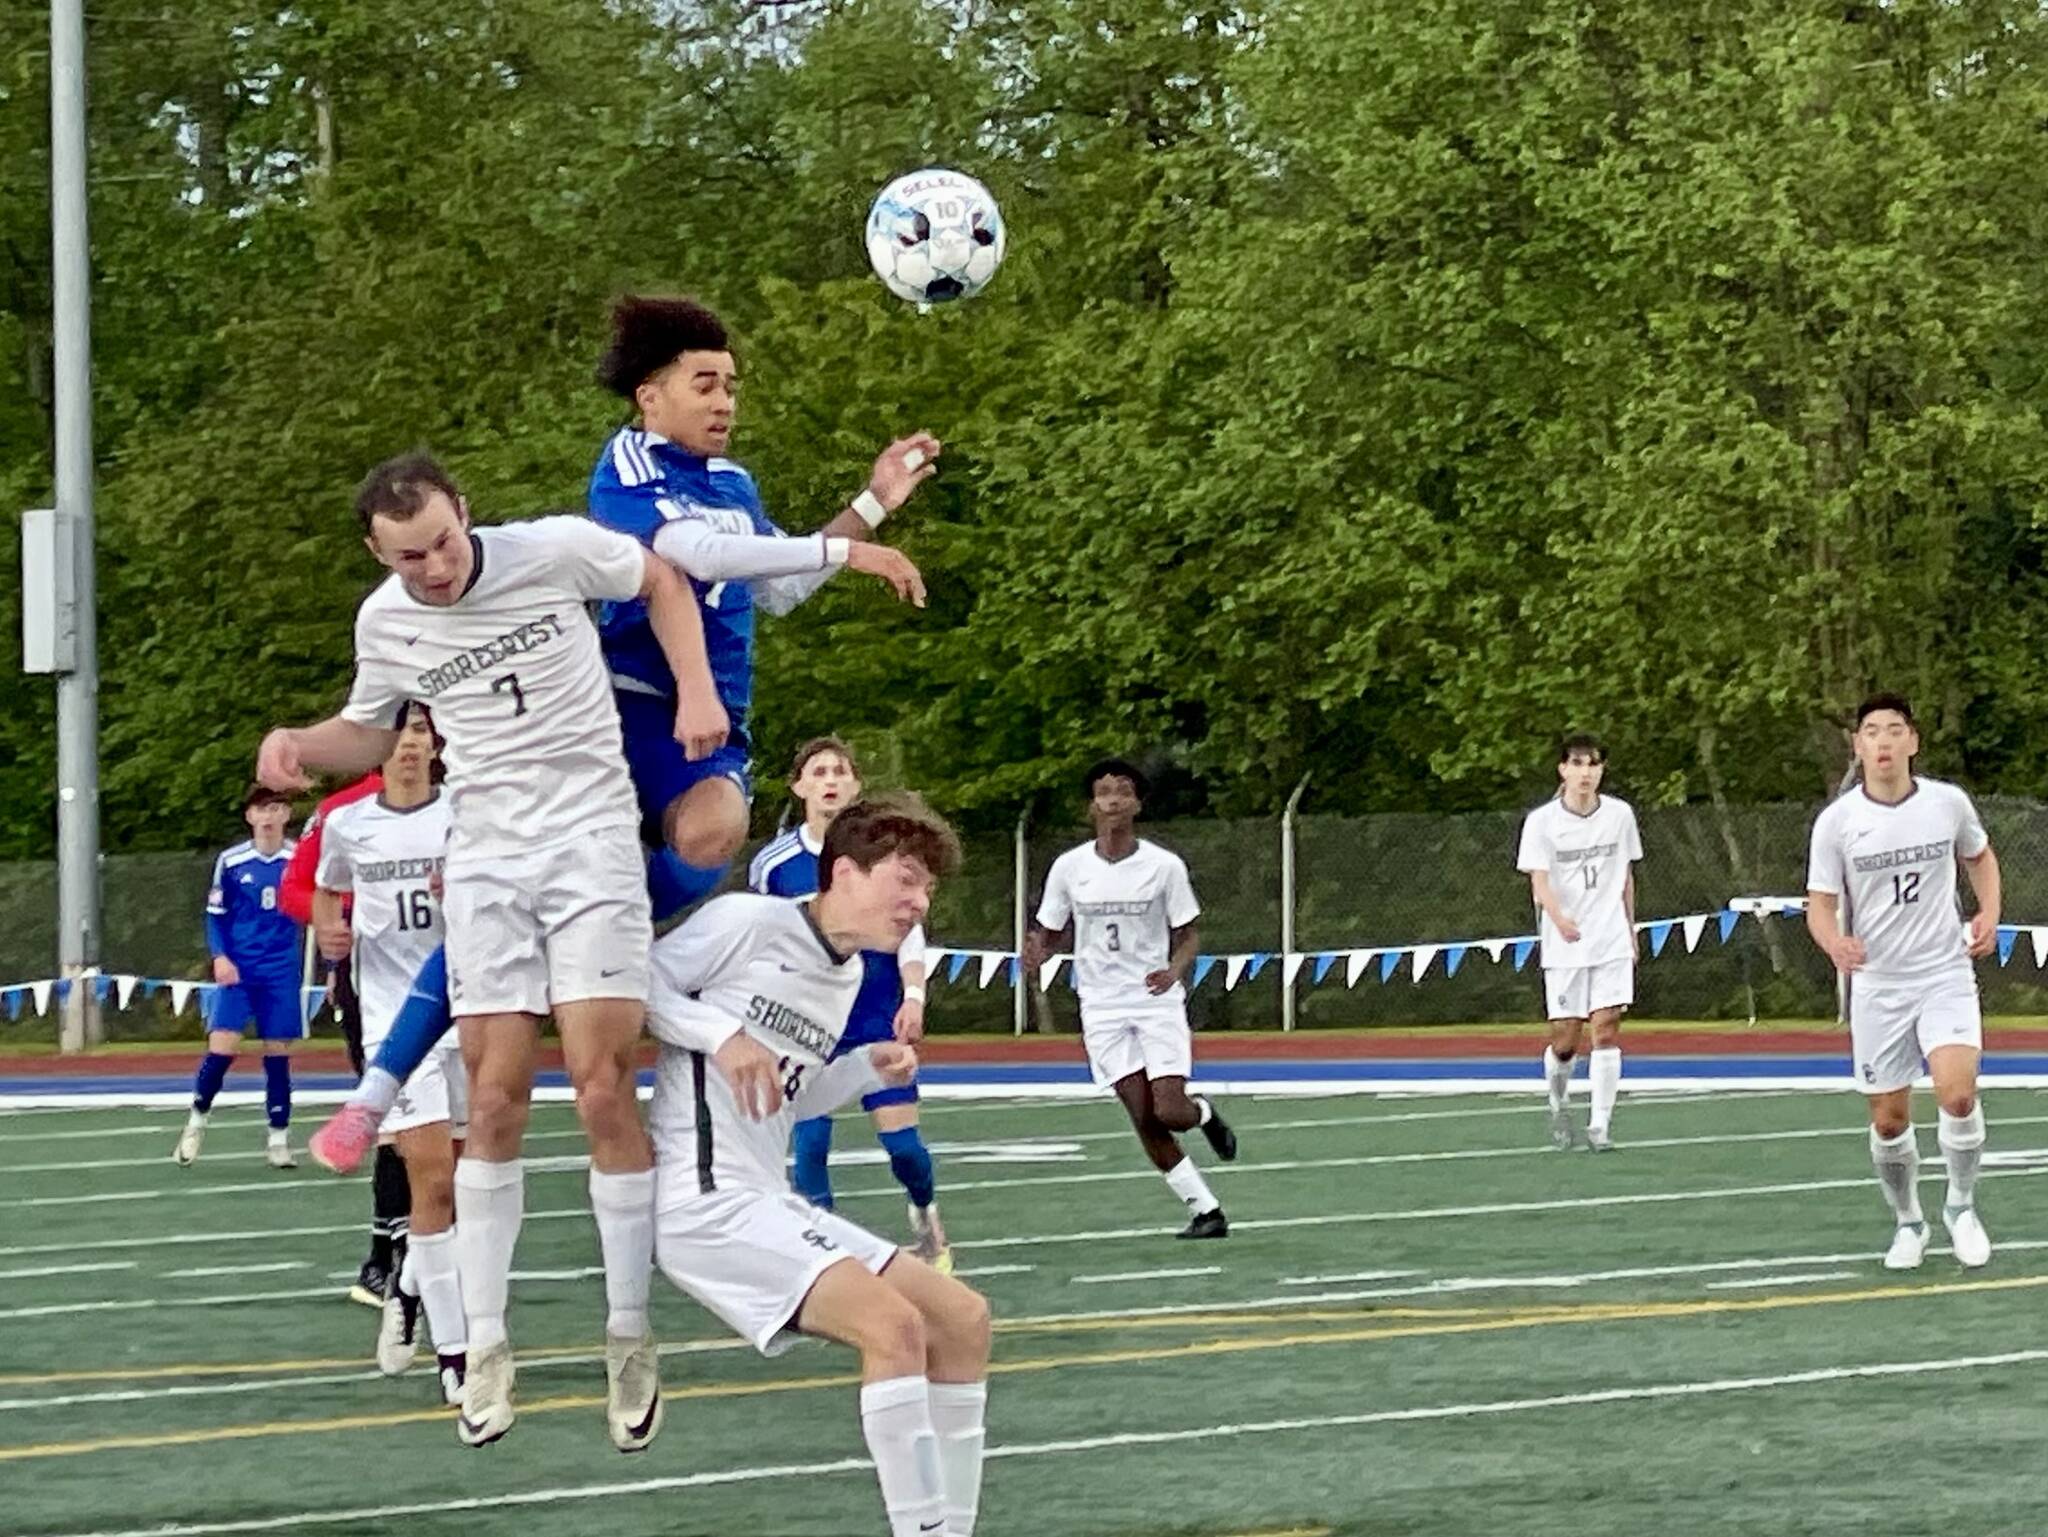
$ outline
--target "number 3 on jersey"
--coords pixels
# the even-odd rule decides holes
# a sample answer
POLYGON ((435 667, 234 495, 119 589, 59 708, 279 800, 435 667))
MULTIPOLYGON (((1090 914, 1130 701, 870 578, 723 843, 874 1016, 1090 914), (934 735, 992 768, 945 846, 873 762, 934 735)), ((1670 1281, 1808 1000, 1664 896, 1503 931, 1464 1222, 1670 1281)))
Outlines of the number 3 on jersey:
POLYGON ((516 674, 507 673, 494 680, 491 687, 493 693, 503 693, 509 689, 514 703, 513 716, 517 718, 528 713, 526 701, 516 674))

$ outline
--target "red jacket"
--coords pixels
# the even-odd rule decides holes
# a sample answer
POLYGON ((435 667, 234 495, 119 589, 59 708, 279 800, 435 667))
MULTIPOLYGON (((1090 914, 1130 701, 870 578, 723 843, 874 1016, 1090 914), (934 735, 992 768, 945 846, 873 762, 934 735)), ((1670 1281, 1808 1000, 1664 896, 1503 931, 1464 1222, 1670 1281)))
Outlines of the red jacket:
POLYGON ((325 819, 336 809, 382 791, 383 783, 380 771, 373 771, 367 776, 321 800, 302 831, 279 887, 279 904, 288 915, 301 924, 311 925, 313 901, 325 819))

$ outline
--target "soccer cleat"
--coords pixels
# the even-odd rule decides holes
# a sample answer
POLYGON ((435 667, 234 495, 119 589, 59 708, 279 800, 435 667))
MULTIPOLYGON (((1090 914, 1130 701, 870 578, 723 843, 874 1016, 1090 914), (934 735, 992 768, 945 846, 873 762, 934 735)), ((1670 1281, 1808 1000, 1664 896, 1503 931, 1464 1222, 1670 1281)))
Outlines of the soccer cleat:
POLYGON ((513 1401, 515 1372, 510 1342, 501 1341, 469 1355, 464 1375, 457 1432, 462 1443, 475 1448, 488 1445, 503 1437, 512 1427, 516 1418, 513 1401))
POLYGON ((315 1162, 334 1173, 346 1175, 355 1172, 377 1143, 380 1120, 365 1107, 352 1103, 345 1103, 314 1133, 308 1144, 308 1150, 315 1162))
POLYGON ((1918 1269, 1923 1260, 1929 1237, 1925 1221, 1916 1223, 1899 1223, 1883 1261, 1884 1269, 1895 1271, 1918 1269))
POLYGON ((1218 1158, 1225 1162, 1235 1161, 1238 1149, 1236 1135, 1211 1102, 1204 1099, 1209 1111, 1208 1119, 1200 1123, 1200 1129, 1218 1158))
POLYGON ((376 1365, 385 1376, 400 1376, 410 1369, 416 1356, 420 1298, 406 1294, 394 1283, 384 1303, 376 1347, 376 1365))
POLYGON ((916 1239, 911 1252, 941 1274, 952 1274, 953 1259, 935 1203, 927 1207, 909 1206, 909 1222, 916 1239))
POLYGON ((267 1141, 265 1154, 268 1165, 274 1169, 291 1169, 297 1166, 289 1143, 287 1131, 280 1129, 270 1131, 267 1141))
POLYGON ((657 1346, 651 1333, 635 1338, 606 1334, 606 1368, 608 1388, 607 1420, 612 1442, 623 1454, 644 1450, 660 1431, 664 1412, 660 1393, 657 1346))
POLYGON ((1992 1254, 1991 1242, 1973 1207, 1949 1207, 1944 1209, 1944 1223, 1950 1236, 1953 1254, 1959 1264, 1967 1268, 1978 1268, 1988 1263, 1992 1254))
POLYGON ((457 1407, 461 1406, 466 1367, 466 1359, 464 1351, 440 1353, 437 1358, 438 1373, 443 1399, 447 1405, 457 1407))
POLYGON ((1199 1239, 1224 1238, 1228 1236, 1228 1221, 1221 1207, 1196 1214, 1185 1229, 1181 1230, 1176 1236, 1181 1239, 1199 1239))
POLYGON ((391 1289, 392 1277, 385 1267, 373 1259, 366 1259, 359 1270, 358 1277, 348 1293, 349 1300, 382 1310, 387 1292, 391 1289))
POLYGON ((174 1149, 174 1161, 181 1166, 188 1166, 197 1160, 203 1146, 208 1119, 207 1112, 193 1110, 174 1149))
POLYGON ((1596 1127, 1589 1125, 1585 1135, 1585 1145, 1588 1151, 1598 1153, 1614 1151, 1614 1144, 1609 1129, 1604 1126, 1596 1127))
POLYGON ((1548 1133, 1551 1146, 1558 1151, 1569 1150, 1574 1146, 1577 1138, 1569 1107, 1557 1106, 1549 1111, 1548 1133))

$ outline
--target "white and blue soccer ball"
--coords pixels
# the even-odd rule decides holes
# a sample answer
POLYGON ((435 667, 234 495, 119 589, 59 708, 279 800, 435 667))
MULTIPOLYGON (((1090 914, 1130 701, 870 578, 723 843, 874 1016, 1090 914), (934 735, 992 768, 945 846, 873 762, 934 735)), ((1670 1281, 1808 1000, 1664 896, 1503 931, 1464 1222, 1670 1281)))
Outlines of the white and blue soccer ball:
POLYGON ((868 216, 866 241, 869 260, 877 276, 892 293, 905 301, 926 305, 974 297, 984 289, 1001 265, 1005 249, 1005 228, 998 206, 986 187, 970 176, 945 168, 925 168, 895 179, 876 197, 868 216))

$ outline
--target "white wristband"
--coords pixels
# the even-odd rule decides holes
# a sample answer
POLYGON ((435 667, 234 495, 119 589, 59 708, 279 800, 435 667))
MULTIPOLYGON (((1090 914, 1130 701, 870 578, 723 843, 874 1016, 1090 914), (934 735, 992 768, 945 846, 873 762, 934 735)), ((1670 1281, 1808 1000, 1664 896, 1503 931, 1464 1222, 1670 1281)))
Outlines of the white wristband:
POLYGON ((864 489, 849 505, 860 516, 870 529, 878 528, 888 515, 888 511, 871 489, 864 489))
POLYGON ((903 999, 907 1004, 912 1002, 923 1004, 926 1000, 926 990, 921 984, 908 984, 903 989, 903 999))
POLYGON ((838 568, 846 565, 850 557, 851 540, 845 537, 829 536, 822 536, 824 543, 824 560, 826 568, 838 568))

